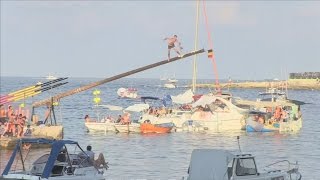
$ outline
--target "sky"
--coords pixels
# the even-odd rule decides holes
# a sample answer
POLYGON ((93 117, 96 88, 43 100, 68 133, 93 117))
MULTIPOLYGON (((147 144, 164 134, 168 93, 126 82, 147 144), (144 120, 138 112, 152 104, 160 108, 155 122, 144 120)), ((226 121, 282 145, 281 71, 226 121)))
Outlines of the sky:
MULTIPOLYGON (((279 78, 284 80, 290 72, 320 72, 320 1, 205 1, 209 29, 206 29, 203 2, 200 3, 199 12, 198 38, 195 37, 196 27, 196 1, 49 1, 11 1, 1 0, 1 76, 43 77, 49 74, 71 77, 88 77, 107 78, 143 66, 163 60, 167 58, 167 45, 163 38, 176 34, 181 41, 184 53, 195 50, 195 42, 198 42, 198 48, 210 49, 209 42, 213 43, 217 68, 217 73, 222 80, 228 78, 254 80, 279 78), (208 32, 210 32, 212 39, 208 40, 208 32)), ((193 56, 180 61, 171 63, 130 76, 130 78, 159 78, 163 76, 174 76, 179 79, 192 79, 193 56)), ((197 56, 197 79, 214 79, 214 70, 212 62, 205 53, 197 56)), ((170 53, 175 56, 174 52, 170 53)))

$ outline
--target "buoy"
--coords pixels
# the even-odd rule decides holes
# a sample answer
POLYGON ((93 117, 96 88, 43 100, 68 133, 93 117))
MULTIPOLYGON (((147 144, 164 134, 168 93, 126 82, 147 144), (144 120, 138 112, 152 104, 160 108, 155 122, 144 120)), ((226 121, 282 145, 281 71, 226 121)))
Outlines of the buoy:
POLYGON ((100 95, 101 91, 99 90, 94 90, 93 93, 93 95, 98 96, 96 95, 100 95))

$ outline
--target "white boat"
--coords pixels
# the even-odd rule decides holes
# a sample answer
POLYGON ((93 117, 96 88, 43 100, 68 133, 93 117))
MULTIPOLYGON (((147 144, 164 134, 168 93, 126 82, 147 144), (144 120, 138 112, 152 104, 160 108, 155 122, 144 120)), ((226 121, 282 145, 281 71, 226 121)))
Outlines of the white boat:
POLYGON ((132 98, 134 99, 138 97, 138 93, 137 89, 133 88, 119 88, 117 91, 118 96, 122 98, 132 98))
POLYGON ((139 133, 141 132, 140 128, 140 124, 138 123, 133 123, 129 124, 116 124, 115 127, 118 132, 123 133, 139 133))
POLYGON ((225 150, 215 149, 195 149, 192 153, 189 167, 187 180, 228 180, 300 180, 302 176, 298 171, 298 163, 293 164, 288 161, 280 161, 267 166, 269 169, 264 172, 259 172, 257 168, 256 162, 254 156, 250 154, 239 154, 235 155, 225 150), (285 163, 288 165, 285 169, 270 169, 271 166, 279 165, 285 163))
POLYGON ((46 76, 45 79, 49 80, 53 80, 57 79, 57 77, 50 74, 46 76))
MULTIPOLYGON (((205 130, 213 132, 241 131, 245 129, 245 113, 248 110, 237 107, 229 101, 221 97, 210 95, 203 95, 201 98, 192 104, 192 110, 185 111, 174 109, 171 112, 161 116, 145 113, 142 115, 139 121, 142 122, 145 120, 150 120, 152 124, 169 123, 173 123, 177 128, 177 130, 198 131, 205 130)), ((173 98, 174 101, 179 100, 173 98)), ((186 102, 180 100, 178 102, 186 102)))
POLYGON ((101 180, 106 179, 103 177, 104 169, 99 167, 95 167, 87 154, 80 147, 77 142, 69 140, 54 140, 38 138, 34 138, 32 139, 22 139, 17 143, 15 148, 4 170, 0 179, 15 179, 38 180, 84 180, 88 179, 95 180, 101 180), (44 144, 50 146, 51 144, 51 152, 40 156, 37 160, 33 162, 31 168, 29 169, 26 168, 27 162, 20 160, 23 154, 27 154, 24 149, 24 144, 31 144, 30 150, 35 145, 44 144), (71 149, 75 149, 74 147, 75 145, 80 152, 87 156, 80 155, 79 153, 75 154, 71 153, 71 149), (13 165, 15 160, 23 164, 19 167, 17 164, 13 165), (20 168, 22 169, 15 169, 20 168))
POLYGON ((173 89, 177 87, 177 84, 178 80, 174 78, 169 78, 165 81, 167 82, 162 86, 169 89, 173 89))

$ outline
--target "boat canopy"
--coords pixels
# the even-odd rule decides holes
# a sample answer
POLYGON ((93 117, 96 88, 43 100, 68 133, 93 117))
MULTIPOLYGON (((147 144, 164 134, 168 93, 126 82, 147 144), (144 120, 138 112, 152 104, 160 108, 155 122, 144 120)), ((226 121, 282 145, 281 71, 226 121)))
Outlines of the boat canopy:
POLYGON ((185 104, 190 103, 194 100, 193 99, 194 94, 191 89, 190 89, 185 92, 176 96, 171 96, 172 102, 178 104, 185 104))
POLYGON ((126 111, 139 112, 149 109, 150 105, 149 107, 149 104, 135 104, 133 105, 128 107, 123 111, 126 111))
POLYGON ((82 150, 81 148, 76 141, 66 140, 54 140, 42 138, 23 138, 18 141, 12 154, 2 174, 2 175, 6 175, 8 174, 15 159, 17 153, 20 152, 22 147, 21 147, 23 143, 38 144, 51 144, 51 151, 49 157, 42 174, 41 178, 47 178, 49 177, 55 162, 60 151, 66 144, 74 144, 76 145, 82 150))
POLYGON ((206 105, 208 105, 214 102, 215 102, 216 98, 215 96, 206 95, 202 95, 196 102, 192 104, 192 107, 202 106, 203 107, 206 105))
POLYGON ((188 179, 191 180, 203 179, 222 180, 227 178, 227 171, 229 162, 232 161, 235 156, 229 152, 224 150, 214 149, 196 149, 192 151, 191 159, 189 169, 188 171, 189 175, 188 179))
POLYGON ((123 110, 123 107, 119 106, 111 105, 98 105, 98 106, 107 108, 112 111, 119 111, 123 110))

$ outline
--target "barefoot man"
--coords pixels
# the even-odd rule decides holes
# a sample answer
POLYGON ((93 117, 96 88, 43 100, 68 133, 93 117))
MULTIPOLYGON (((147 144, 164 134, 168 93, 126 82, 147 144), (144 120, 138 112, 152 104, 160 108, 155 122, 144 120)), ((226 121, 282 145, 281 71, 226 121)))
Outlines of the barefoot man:
POLYGON ((170 61, 170 53, 171 49, 174 49, 177 54, 180 56, 178 57, 182 57, 181 49, 184 49, 181 46, 181 44, 178 39, 177 36, 177 35, 172 36, 174 37, 168 37, 163 39, 166 40, 167 40, 168 46, 168 61, 170 61), (178 45, 178 49, 175 48, 175 45, 178 45))

